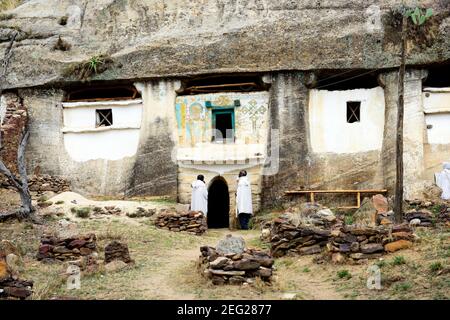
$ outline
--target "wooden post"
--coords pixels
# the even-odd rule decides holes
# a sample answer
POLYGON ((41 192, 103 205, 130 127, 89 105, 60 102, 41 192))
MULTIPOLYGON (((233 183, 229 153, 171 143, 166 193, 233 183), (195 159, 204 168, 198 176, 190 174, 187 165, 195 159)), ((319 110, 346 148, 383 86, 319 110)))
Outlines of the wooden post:
POLYGON ((314 192, 312 192, 311 191, 310 196, 311 203, 314 203, 315 199, 314 198, 314 192))
POLYGON ((357 207, 360 208, 361 203, 360 192, 357 192, 357 207))
POLYGON ((399 72, 398 95, 398 104, 397 125, 396 148, 396 177, 395 192, 394 213, 395 221, 400 224, 403 220, 403 145, 403 128, 404 106, 404 82, 406 58, 406 36, 407 18, 406 14, 403 13, 402 26, 401 56, 401 62, 399 72))

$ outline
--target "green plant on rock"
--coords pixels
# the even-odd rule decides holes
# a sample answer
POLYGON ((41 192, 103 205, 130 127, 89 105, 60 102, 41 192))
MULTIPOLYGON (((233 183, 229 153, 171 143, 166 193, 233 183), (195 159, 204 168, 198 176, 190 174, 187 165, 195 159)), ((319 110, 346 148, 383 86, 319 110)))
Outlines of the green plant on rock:
POLYGON ((414 8, 416 9, 411 9, 406 12, 407 16, 411 18, 412 22, 416 25, 421 25, 425 23, 427 19, 431 17, 433 14, 433 10, 430 8, 426 9, 425 12, 421 9, 418 7, 414 8))
POLYGON ((87 67, 94 73, 97 74, 98 69, 100 65, 104 64, 105 62, 104 58, 101 56, 92 56, 87 63, 87 67))

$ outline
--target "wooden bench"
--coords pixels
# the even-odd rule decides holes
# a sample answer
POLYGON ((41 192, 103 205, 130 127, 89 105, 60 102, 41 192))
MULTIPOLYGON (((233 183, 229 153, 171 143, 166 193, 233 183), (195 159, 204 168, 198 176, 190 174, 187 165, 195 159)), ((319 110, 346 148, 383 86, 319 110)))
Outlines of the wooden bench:
POLYGON ((345 209, 351 209, 360 208, 361 202, 361 193, 370 194, 383 194, 387 193, 387 189, 362 189, 360 190, 294 190, 285 192, 286 195, 309 194, 310 196, 310 202, 314 203, 315 201, 314 195, 320 193, 327 193, 350 194, 355 194, 356 196, 357 206, 352 206, 340 207, 338 208, 345 209))

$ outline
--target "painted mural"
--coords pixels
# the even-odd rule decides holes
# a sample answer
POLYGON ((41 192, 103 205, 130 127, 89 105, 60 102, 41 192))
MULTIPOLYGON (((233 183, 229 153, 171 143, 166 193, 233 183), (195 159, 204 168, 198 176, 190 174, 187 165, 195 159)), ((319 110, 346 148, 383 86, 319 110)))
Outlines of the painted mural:
POLYGON ((235 116, 235 144, 265 144, 266 140, 268 123, 268 92, 255 92, 251 93, 232 93, 210 94, 183 96, 177 97, 175 107, 178 130, 179 147, 195 147, 200 144, 211 143, 212 129, 212 110, 216 110, 222 108, 233 108, 235 116))

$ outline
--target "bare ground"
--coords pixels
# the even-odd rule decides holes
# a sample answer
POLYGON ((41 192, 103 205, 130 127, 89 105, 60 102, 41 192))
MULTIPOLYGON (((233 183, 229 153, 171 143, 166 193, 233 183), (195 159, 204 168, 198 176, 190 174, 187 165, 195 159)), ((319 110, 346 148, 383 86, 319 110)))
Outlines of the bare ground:
MULTIPOLYGON (((110 273, 101 268, 98 272, 82 277, 81 290, 66 290, 64 274, 65 265, 60 263, 46 264, 36 261, 35 256, 39 243, 40 236, 44 230, 56 227, 59 217, 48 215, 51 207, 47 211, 47 220, 44 226, 14 222, 0 224, 0 238, 10 240, 18 247, 24 262, 21 272, 21 277, 35 281, 33 299, 46 299, 65 296, 82 299, 283 299, 288 294, 295 299, 450 299, 450 229, 444 227, 437 229, 422 229, 417 231, 422 240, 412 248, 385 256, 382 260, 369 262, 363 265, 333 265, 329 263, 320 264, 313 262, 314 256, 286 257, 277 259, 275 265, 276 269, 271 285, 257 280, 253 285, 235 286, 215 286, 208 282, 197 270, 197 260, 200 253, 199 248, 203 245, 216 245, 219 240, 229 233, 243 236, 249 247, 268 248, 259 239, 259 230, 233 231, 225 229, 212 229, 202 236, 171 232, 155 228, 150 218, 109 217, 104 219, 75 219, 81 233, 94 232, 98 238, 99 254, 102 258, 104 246, 113 239, 124 241, 129 245, 131 258, 135 260, 135 266, 121 271, 110 273), (367 268, 376 263, 381 267, 383 290, 368 290, 366 284, 368 275, 367 268), (340 278, 344 271, 348 276, 340 278)), ((0 202, 8 202, 8 208, 15 204, 11 197, 2 197, 0 202)))

